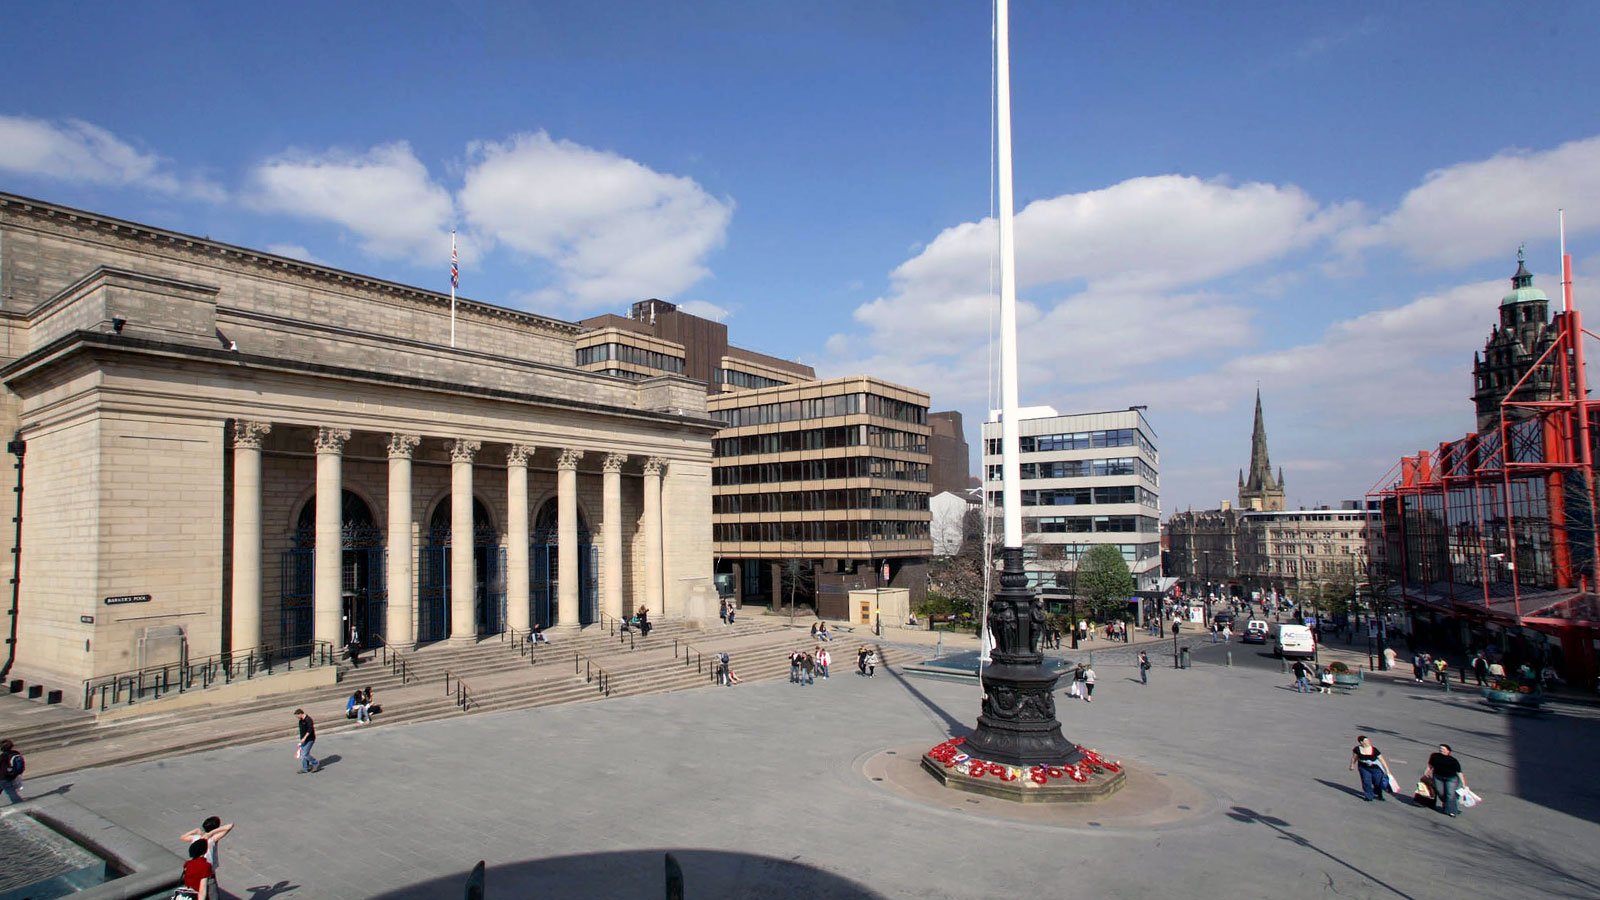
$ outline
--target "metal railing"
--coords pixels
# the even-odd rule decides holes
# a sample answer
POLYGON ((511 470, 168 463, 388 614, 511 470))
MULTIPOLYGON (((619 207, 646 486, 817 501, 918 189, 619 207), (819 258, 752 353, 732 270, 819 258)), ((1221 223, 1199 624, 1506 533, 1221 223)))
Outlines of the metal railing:
POLYGON ((381 664, 389 667, 392 674, 400 676, 403 685, 407 683, 413 677, 409 672, 406 660, 398 651, 393 649, 383 635, 379 634, 372 635, 380 641, 381 664))
POLYGON ((468 712, 472 707, 477 705, 468 686, 465 681, 447 670, 444 674, 445 688, 446 695, 450 695, 452 691, 452 679, 454 679, 454 703, 464 712, 468 712))
POLYGON ((574 658, 575 674, 583 674, 587 684, 596 684, 599 691, 605 696, 610 697, 612 689, 612 676, 601 667, 575 651, 574 658))
POLYGON ((157 699, 171 693, 181 693, 271 674, 279 670, 293 671, 297 663, 303 668, 337 664, 338 654, 329 641, 313 641, 308 643, 281 647, 265 646, 239 651, 212 655, 199 660, 153 666, 84 680, 83 705, 84 710, 104 710, 116 705, 131 705, 140 701, 157 699))
POLYGON ((719 657, 715 654, 708 656, 702 653, 687 642, 675 638, 673 642, 675 659, 679 657, 681 651, 685 666, 694 665, 697 674, 708 674, 711 680, 715 681, 717 677, 717 670, 719 657))
POLYGON ((517 650, 519 657, 526 657, 531 665, 538 664, 545 653, 539 652, 537 648, 541 646, 549 648, 550 644, 548 640, 540 641, 535 640, 531 631, 520 630, 508 626, 505 632, 501 633, 501 643, 510 642, 510 648, 517 650))
POLYGON ((618 638, 619 642, 627 645, 629 650, 636 650, 636 639, 637 629, 626 625, 625 621, 602 612, 599 613, 601 624, 606 628, 609 635, 618 638))

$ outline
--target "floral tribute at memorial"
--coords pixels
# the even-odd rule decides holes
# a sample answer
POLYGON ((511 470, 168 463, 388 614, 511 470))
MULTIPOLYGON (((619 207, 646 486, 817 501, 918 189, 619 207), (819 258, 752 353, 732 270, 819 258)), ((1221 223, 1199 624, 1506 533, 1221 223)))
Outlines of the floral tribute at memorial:
POLYGON ((1077 748, 1082 755, 1077 762, 1056 766, 1037 765, 1025 768, 981 760, 963 752, 959 748, 966 743, 966 737, 957 737, 940 744, 930 750, 926 756, 940 763, 947 769, 952 769, 973 778, 993 776, 1004 782, 1012 782, 1024 778, 1036 785, 1047 785, 1053 780, 1068 778, 1077 783, 1085 783, 1095 773, 1116 773, 1122 771, 1120 762, 1107 761, 1094 751, 1083 747, 1077 748))

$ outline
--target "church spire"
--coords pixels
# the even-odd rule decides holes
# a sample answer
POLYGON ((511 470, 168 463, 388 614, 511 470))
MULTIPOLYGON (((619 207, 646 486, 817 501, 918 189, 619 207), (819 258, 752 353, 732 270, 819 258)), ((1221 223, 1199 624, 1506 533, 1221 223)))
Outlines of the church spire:
POLYGON ((1284 494, 1281 468, 1275 479, 1270 461, 1259 386, 1256 392, 1250 462, 1244 482, 1239 491, 1240 506, 1247 509, 1280 510, 1284 509, 1284 494))

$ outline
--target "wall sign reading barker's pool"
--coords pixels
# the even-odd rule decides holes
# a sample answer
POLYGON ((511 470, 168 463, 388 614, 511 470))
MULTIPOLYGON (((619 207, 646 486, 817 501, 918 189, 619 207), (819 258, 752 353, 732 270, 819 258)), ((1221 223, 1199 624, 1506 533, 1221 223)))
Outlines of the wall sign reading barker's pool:
POLYGON ((152 601, 152 595, 146 594, 135 595, 113 596, 104 598, 105 605, 117 605, 135 603, 144 603, 152 601))

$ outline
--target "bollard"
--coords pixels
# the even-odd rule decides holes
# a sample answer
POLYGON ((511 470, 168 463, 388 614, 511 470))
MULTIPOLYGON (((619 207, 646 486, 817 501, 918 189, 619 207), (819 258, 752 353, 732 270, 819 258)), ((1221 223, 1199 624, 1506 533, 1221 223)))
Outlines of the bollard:
POLYGON ((1226 654, 1226 666, 1231 668, 1233 664, 1232 653, 1230 649, 1226 654))
POLYGON ((1286 658, 1280 657, 1280 672, 1287 673, 1288 669, 1287 662, 1286 658))
POLYGON ((1181 668, 1186 669, 1190 668, 1191 660, 1190 650, 1188 646, 1183 646, 1180 651, 1181 663, 1181 668))

